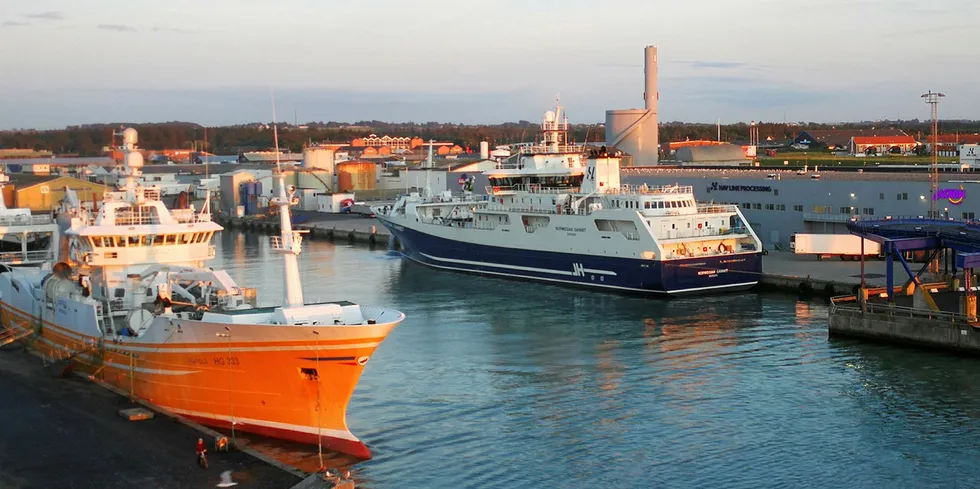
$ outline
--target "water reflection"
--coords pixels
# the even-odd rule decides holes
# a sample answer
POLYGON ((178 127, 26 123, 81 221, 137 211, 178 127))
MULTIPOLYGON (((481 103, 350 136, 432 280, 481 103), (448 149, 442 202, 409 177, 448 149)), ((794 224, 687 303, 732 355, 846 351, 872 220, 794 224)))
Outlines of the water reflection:
MULTIPOLYGON (((451 488, 592 486, 625 488, 668 487, 952 487, 980 477, 975 462, 980 421, 972 402, 980 392, 975 360, 826 338, 826 304, 799 302, 781 295, 743 294, 662 301, 436 271, 409 264, 387 253, 311 241, 300 261, 308 293, 398 307, 408 315, 366 367, 347 414, 352 431, 367 442, 376 458, 357 465, 358 487, 404 487, 451 488)), ((219 255, 242 285, 259 287, 260 297, 281 296, 281 263, 269 257, 264 240, 222 236, 219 255)), ((307 464, 316 458, 316 450, 272 444, 281 457, 307 464)))

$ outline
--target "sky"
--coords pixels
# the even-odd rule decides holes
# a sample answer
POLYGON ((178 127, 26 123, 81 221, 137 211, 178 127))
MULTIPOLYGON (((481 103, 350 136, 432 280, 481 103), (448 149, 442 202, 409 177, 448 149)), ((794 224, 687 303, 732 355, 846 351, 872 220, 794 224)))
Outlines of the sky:
POLYGON ((559 93, 571 123, 602 123, 606 109, 640 108, 643 104, 643 47, 656 44, 659 52, 659 121, 711 122, 786 121, 828 122, 929 118, 929 108, 919 96, 930 90, 943 92, 940 118, 980 119, 980 64, 974 60, 980 31, 970 19, 980 18, 980 2, 973 0, 827 0, 801 3, 783 0, 347 0, 88 0, 0 0, 0 129, 27 128, 47 129, 87 123, 184 121, 220 125, 272 120, 272 96, 279 121, 361 121, 485 123, 540 119, 559 93))

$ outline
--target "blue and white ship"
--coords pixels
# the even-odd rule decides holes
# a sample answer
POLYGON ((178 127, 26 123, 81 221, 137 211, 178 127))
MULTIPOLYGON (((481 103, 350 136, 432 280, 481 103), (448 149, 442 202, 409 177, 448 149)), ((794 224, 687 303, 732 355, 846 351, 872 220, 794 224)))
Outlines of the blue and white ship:
POLYGON ((433 268, 630 292, 677 295, 749 289, 759 281, 762 270, 762 244, 736 205, 698 204, 690 186, 632 186, 620 184, 620 156, 615 152, 567 144, 567 124, 560 107, 546 113, 542 123, 543 141, 538 145, 524 147, 507 162, 486 173, 489 180, 485 200, 467 193, 461 198, 446 194, 433 196, 414 193, 400 198, 387 214, 377 214, 380 221, 395 235, 408 259, 433 268))

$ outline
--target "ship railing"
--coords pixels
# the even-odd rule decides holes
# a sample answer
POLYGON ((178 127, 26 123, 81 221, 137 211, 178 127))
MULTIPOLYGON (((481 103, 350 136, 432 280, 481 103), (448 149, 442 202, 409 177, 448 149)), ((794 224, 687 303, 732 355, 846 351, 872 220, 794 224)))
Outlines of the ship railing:
POLYGON ((19 263, 45 261, 54 258, 54 250, 32 250, 24 252, 19 251, 9 252, 4 252, 0 253, 0 262, 9 263, 19 263))
MULTIPOLYGON (((868 301, 865 305, 865 312, 873 314, 878 314, 897 317, 903 317, 927 319, 956 323, 970 323, 970 319, 966 315, 958 313, 908 307, 885 303, 886 304, 868 301)), ((836 313, 840 311, 861 312, 861 306, 857 299, 854 295, 832 297, 831 302, 831 312, 836 313)))
POLYGON ((488 195, 510 192, 526 192, 531 193, 554 194, 579 193, 580 187, 567 186, 569 187, 544 186, 540 184, 516 184, 507 186, 496 186, 490 185, 485 188, 488 195))
POLYGON ((159 217, 151 214, 140 214, 142 215, 116 216, 115 219, 115 224, 121 226, 146 225, 156 225, 160 223, 159 217))
POLYGON ((14 215, 0 216, 0 225, 8 226, 23 225, 28 225, 49 224, 53 223, 53 219, 50 215, 44 214, 37 215, 14 215))
POLYGON ((734 213, 737 211, 738 207, 734 205, 705 204, 704 204, 699 204, 697 207, 697 213, 702 214, 734 213))
POLYGON ((693 194, 694 190, 693 186, 667 185, 663 186, 635 185, 621 185, 623 186, 610 188, 603 193, 610 194, 641 195, 681 194, 693 194))
POLYGON ((174 209, 170 211, 175 221, 182 223, 189 223, 210 222, 211 219, 209 214, 202 215, 193 209, 174 209))
POLYGON ((522 206, 514 205, 512 206, 504 206, 503 209, 513 212, 529 213, 540 214, 557 214, 557 211, 556 207, 540 206, 522 206))
POLYGON ((306 230, 297 230, 292 232, 292 247, 287 247, 281 236, 270 236, 270 242, 271 246, 274 251, 300 253, 302 241, 302 234, 305 234, 306 230))
POLYGON ((659 239, 671 240, 676 239, 685 239, 711 237, 718 237, 736 235, 748 235, 747 229, 743 227, 728 228, 705 227, 701 228, 685 229, 682 230, 678 229, 668 230, 670 232, 659 239))
POLYGON ((553 154, 562 153, 585 154, 587 151, 587 147, 580 145, 572 145, 566 144, 557 146, 547 145, 539 145, 527 146, 520 148, 520 154, 553 154))

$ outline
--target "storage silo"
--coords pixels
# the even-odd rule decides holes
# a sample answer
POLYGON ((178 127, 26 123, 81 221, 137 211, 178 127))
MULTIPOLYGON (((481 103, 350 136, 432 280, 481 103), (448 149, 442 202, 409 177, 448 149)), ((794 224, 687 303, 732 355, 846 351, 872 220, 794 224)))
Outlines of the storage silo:
POLYGON ((362 190, 376 190, 377 166, 374 162, 355 161, 339 163, 336 168, 338 180, 338 192, 346 192, 362 190))
POLYGON ((634 166, 652 166, 657 164, 659 152, 658 141, 658 128, 657 105, 658 101, 657 78, 657 47, 648 45, 645 49, 645 61, 644 70, 645 76, 644 109, 606 110, 605 138, 607 147, 614 147, 632 156, 634 166))
POLYGON ((310 146, 303 149, 303 157, 302 168, 307 169, 316 169, 327 170, 332 174, 334 170, 334 160, 335 152, 333 148, 314 146, 310 146))

